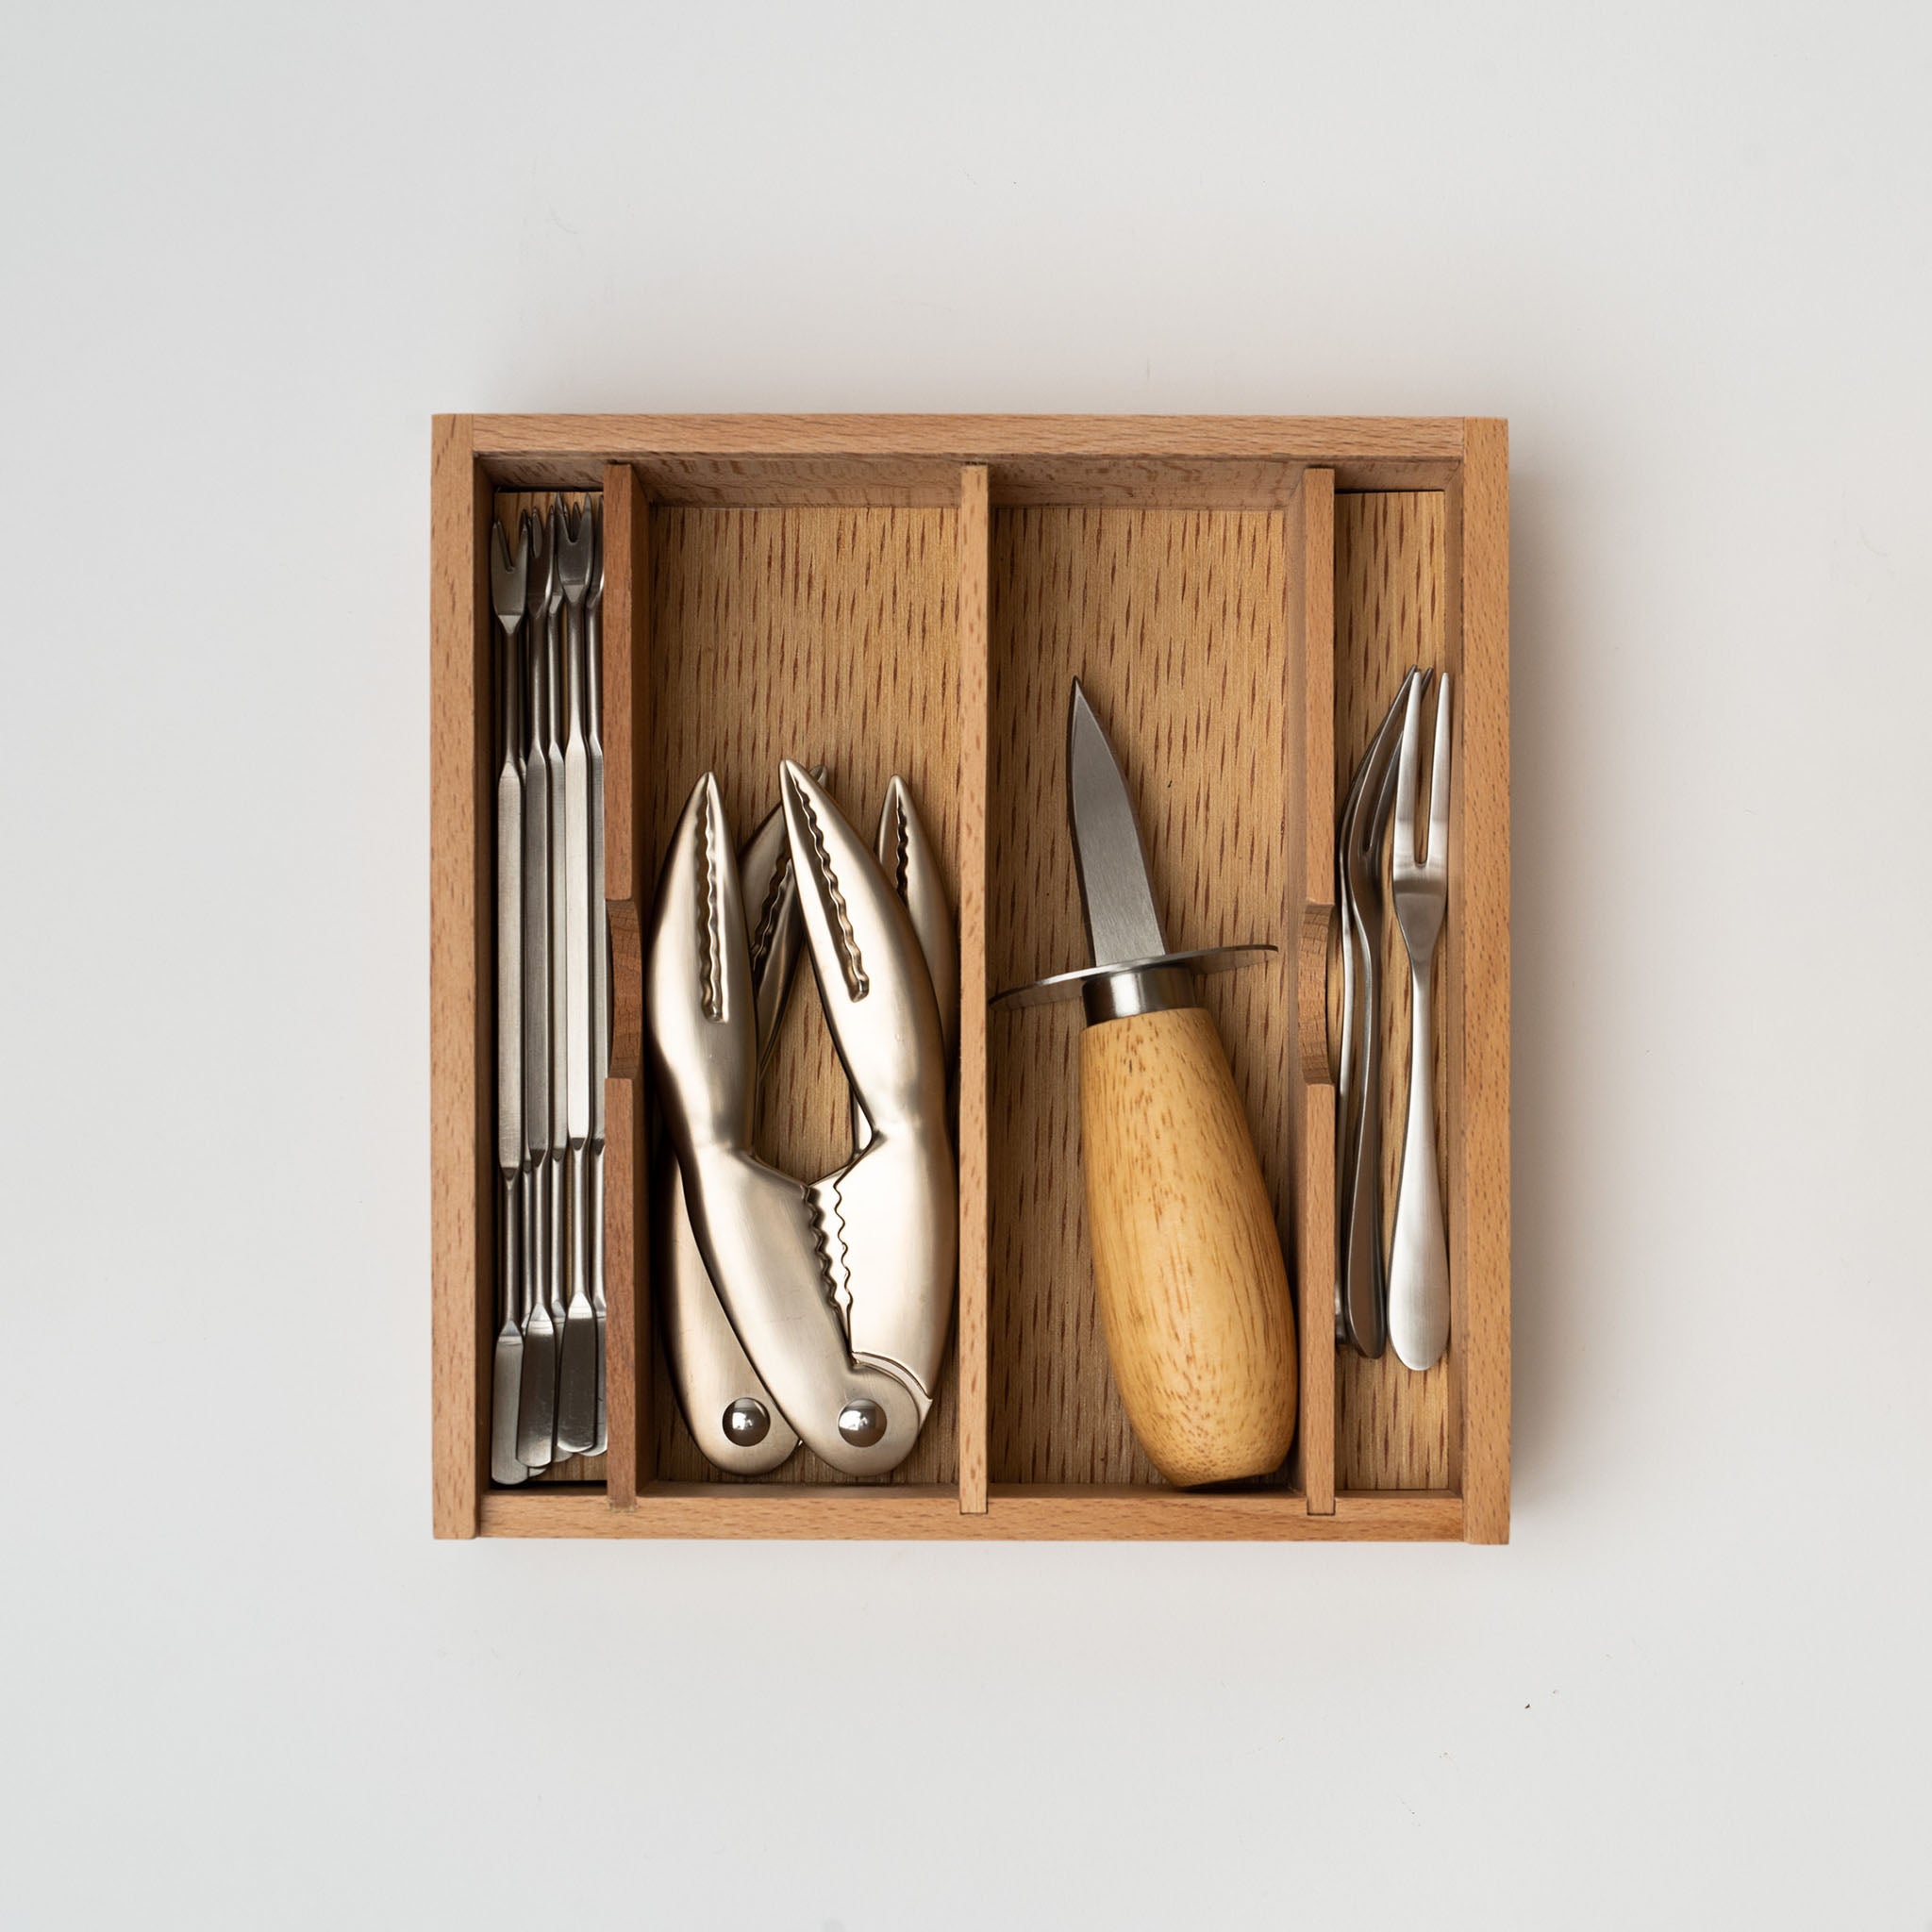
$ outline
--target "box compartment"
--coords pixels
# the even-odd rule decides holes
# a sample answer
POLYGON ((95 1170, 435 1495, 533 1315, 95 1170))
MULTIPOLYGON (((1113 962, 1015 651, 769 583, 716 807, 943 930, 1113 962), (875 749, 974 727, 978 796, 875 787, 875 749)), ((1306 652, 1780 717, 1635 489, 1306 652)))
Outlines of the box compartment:
MULTIPOLYGON (((849 820, 870 838, 891 774, 904 775, 950 880, 958 879, 958 509, 939 507, 772 507, 745 508, 660 505, 650 510, 649 738, 646 858, 660 858, 697 776, 715 771, 735 836, 741 841, 776 803, 779 758, 827 766, 830 789, 849 820)), ((762 1092, 758 1156, 805 1179, 830 1172, 850 1156, 847 1091, 808 966, 802 963, 762 1092)), ((699 1454, 677 1408, 658 1331, 652 1331, 655 1475, 664 1481, 744 1484, 719 1472, 699 1454)), ((957 1484, 958 1363, 954 1345, 924 1431, 891 1484, 957 1484)), ((776 1487, 846 1482, 804 1447, 764 1483, 776 1487)))
MULTIPOLYGON (((1295 949, 1304 883, 1297 859, 1301 641, 1290 616, 1299 598, 1300 547, 1289 541, 1290 510, 1041 505, 995 508, 991 517, 989 979, 997 991, 1089 963, 1066 808, 1065 748, 1070 681, 1081 677, 1127 774, 1169 944, 1176 949, 1266 941, 1280 948, 1270 961, 1203 982, 1241 1092, 1284 1240, 1292 1255, 1291 1061, 1295 1036, 1295 949)), ((1109 1368, 1091 1273, 1079 1149, 1079 1002, 1074 1001, 995 1013, 989 1027, 991 1136, 991 1474, 996 1496, 1002 1484, 1158 1485, 1162 1482, 1133 1436, 1109 1368)))

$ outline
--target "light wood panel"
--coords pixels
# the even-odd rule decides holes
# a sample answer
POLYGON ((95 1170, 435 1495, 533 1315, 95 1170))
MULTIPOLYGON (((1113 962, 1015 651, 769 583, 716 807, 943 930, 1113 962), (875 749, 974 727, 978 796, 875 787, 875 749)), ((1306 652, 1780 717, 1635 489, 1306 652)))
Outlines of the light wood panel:
POLYGON ((960 1001, 958 1134, 959 1201, 959 1424, 958 1499, 962 1512, 982 1513, 988 1502, 988 1213, 989 1191, 986 924, 989 694, 989 592, 990 538, 988 481, 984 467, 968 467, 961 474, 958 523, 959 873, 960 1001))
POLYGON ((1449 933, 1456 959, 1449 989, 1459 1022, 1456 1126, 1451 1144, 1452 1324, 1460 1326, 1459 1476, 1470 1541, 1507 1541, 1510 1485, 1510 1227, 1509 1051, 1510 1047, 1507 429, 1500 420, 1471 420, 1466 425, 1467 458, 1456 496, 1463 704, 1454 739, 1459 754, 1454 784, 1449 933))
MULTIPOLYGON (((831 792, 856 826, 874 828, 890 775, 905 775, 948 879, 958 880, 961 792, 958 670, 959 513, 957 508, 697 509, 656 507, 650 513, 653 589, 650 625, 651 749, 642 776, 650 801, 645 849, 654 869, 692 785, 706 770, 715 771, 734 835, 741 842, 777 800, 778 760, 785 757, 829 767, 831 792)), ((838 1066, 808 969, 802 966, 763 1091, 758 1154, 802 1178, 830 1172, 849 1155, 848 1087, 838 1066)), ((958 1351, 948 1351, 942 1382, 918 1446, 889 1481, 900 1485, 957 1481, 959 1446, 958 1351)), ((726 1483, 691 1441, 654 1336, 657 1468, 669 1480, 726 1483)), ((775 1478, 781 1486, 842 1480, 802 1448, 775 1478)))
POLYGON ((995 506, 1033 504, 1271 508, 1286 507, 1305 465, 1329 468, 1347 489, 1444 488, 1462 457, 1463 425, 1460 419, 1102 416, 508 416, 475 418, 476 447, 501 483, 533 487, 588 487, 604 461, 632 462, 657 500, 708 506, 796 505, 952 506, 961 466, 986 466, 995 506))
POLYGON ((488 908, 489 739, 491 713, 482 614, 489 497, 474 466, 469 416, 441 416, 433 420, 431 531, 431 850, 430 975, 432 1227, 432 1518, 436 1536, 467 1538, 477 1534, 479 1499, 487 1478, 486 1398, 489 1249, 494 1196, 493 1140, 488 1130, 491 1004, 478 989, 494 981, 488 908))
POLYGON ((1204 1492, 1113 1485, 992 1485, 987 1511, 962 1514, 951 1485, 877 1487, 659 1483, 641 1496, 635 1511, 608 1510, 594 1491, 491 1491, 483 1500, 483 1531, 491 1536, 801 1540, 987 1541, 1155 1540, 1185 1541, 1286 1541, 1324 1542, 1455 1541, 1465 1535, 1462 1499, 1448 1492, 1341 1496, 1333 1514, 1309 1515, 1299 1493, 1264 1490, 1204 1492))
POLYGON ((1170 1483, 1184 1487, 1272 1475, 1283 1463, 1294 1433, 1298 1372, 1294 1322, 1282 1239, 1214 1021, 1204 1008, 1187 1007, 1127 1016, 1083 1029, 1080 1038, 1081 1154, 1090 1247, 1112 1374, 1141 1446, 1170 1483))
MULTIPOLYGON (((1301 912, 1291 894, 1290 773, 1294 769, 1288 531, 1284 513, 1021 508, 993 515, 988 943, 990 983, 998 991, 1087 961, 1066 815, 1064 753, 1070 680, 1080 675, 1133 787, 1170 943, 1182 947, 1267 939, 1285 948, 1272 963, 1208 980, 1208 995, 1259 1155, 1278 1231, 1288 1237, 1288 1059, 1294 1035, 1291 965, 1301 912)), ((1076 1061, 1082 1014, 1077 1002, 1001 1011, 990 1021, 991 1463, 993 1481, 1158 1484, 1158 1475, 1132 1436, 1108 1364, 1094 1291, 1082 1194, 1076 1061)))
MULTIPOLYGON (((1335 705, 1334 811, 1338 817, 1354 772, 1410 664, 1451 670, 1446 595, 1444 501, 1441 492, 1340 495, 1336 503, 1335 705)), ((1371 1362, 1345 1346, 1338 1351, 1339 1416, 1338 1483, 1342 1490, 1442 1489, 1450 1483, 1449 1363, 1419 1374, 1404 1366, 1391 1348, 1371 1362)), ((1389 905, 1380 955, 1381 1119, 1384 1248, 1392 1227, 1406 1114, 1409 1040, 1408 964, 1386 886, 1388 856, 1384 853, 1385 900, 1389 905)), ((1456 941, 1453 929, 1439 947, 1432 1007, 1439 1158, 1446 1144, 1444 1113, 1453 1092, 1445 1063, 1445 955, 1456 941)), ((1424 736, 1424 771, 1427 772, 1429 736, 1424 736)))
POLYGON ((609 919, 613 1015, 610 1078, 606 1089, 607 1502, 615 1509, 634 1507, 638 1490, 656 1474, 656 1432, 653 1426, 648 1200, 641 976, 642 938, 650 881, 643 856, 644 769, 650 741, 649 617, 652 582, 647 504, 642 485, 628 465, 614 464, 602 475, 605 591, 603 610, 602 713, 606 806, 605 891, 609 919))
POLYGON ((1310 469, 1289 521, 1292 569, 1288 604, 1295 641, 1291 670, 1300 734, 1297 762, 1290 776, 1291 909, 1299 901, 1300 924, 1291 941, 1296 1035, 1286 1057, 1291 1159, 1290 1173, 1301 1362, 1301 1422, 1295 1453, 1295 1470, 1311 1513, 1324 1516, 1335 1510, 1337 1392, 1332 1305, 1336 1228, 1334 1092, 1325 1059, 1307 1053, 1306 1015, 1317 1004, 1326 1012, 1326 911, 1331 898, 1335 814, 1328 776, 1333 756, 1335 491, 1332 471, 1310 469), (1308 943, 1314 926, 1322 928, 1319 946, 1308 943))

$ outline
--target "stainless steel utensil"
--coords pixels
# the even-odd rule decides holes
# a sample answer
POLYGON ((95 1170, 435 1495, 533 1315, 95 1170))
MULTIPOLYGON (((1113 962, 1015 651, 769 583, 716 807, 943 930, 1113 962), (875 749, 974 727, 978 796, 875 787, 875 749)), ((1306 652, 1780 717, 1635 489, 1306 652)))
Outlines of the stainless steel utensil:
POLYGON ((584 726, 584 606, 594 562, 594 541, 588 508, 574 519, 560 508, 552 512, 553 547, 564 609, 560 654, 564 704, 562 729, 565 930, 561 960, 564 998, 563 1070, 566 1193, 566 1302, 560 1349, 556 1440, 558 1455, 587 1453, 595 1444, 597 1361, 594 1310, 590 1296, 590 1226, 586 1156, 591 1125, 591 891, 589 764, 584 726))
POLYGON ((1338 883, 1343 926, 1344 974, 1343 1066, 1338 1101, 1342 1120, 1339 1144, 1337 1335, 1367 1357, 1380 1357, 1387 1343, 1387 1276, 1381 1243, 1381 1212, 1377 963, 1384 924, 1379 858, 1394 792, 1393 758, 1402 711, 1418 674, 1411 669, 1361 762, 1350 791, 1338 839, 1338 883))
POLYGON ((1422 706, 1426 675, 1409 683, 1398 769, 1391 878, 1391 894, 1411 973, 1411 1051, 1407 1121, 1388 1278, 1390 1338, 1399 1358, 1412 1370, 1426 1370, 1440 1359, 1447 1344, 1450 1316, 1449 1272, 1435 1137, 1430 1002, 1432 965, 1446 909, 1451 728, 1450 678, 1445 673, 1439 681, 1426 850, 1418 858, 1416 839, 1422 706))
POLYGON ((1091 965, 1026 990, 1035 998, 1077 985, 1087 1023, 1080 1039, 1080 1147, 1094 1284, 1115 1380, 1134 1434, 1159 1473, 1176 1487, 1259 1475, 1279 1467, 1294 1435, 1298 1374, 1293 1309, 1275 1213, 1224 1048, 1197 987, 1198 973, 1272 951, 1246 947, 1175 954, 1168 946, 1131 789, 1110 740, 1077 677, 1069 695, 1066 759, 1069 828, 1091 965))
POLYGON ((554 504, 548 515, 550 572, 542 632, 546 671, 545 756, 548 779, 549 867, 548 872, 550 1021, 549 1182, 552 1201, 546 1281, 559 1367, 569 1298, 568 1232, 571 1209, 568 1169, 569 1131, 568 980, 569 861, 564 752, 566 685, 561 658, 561 585, 556 563, 560 536, 560 515, 554 504))
MULTIPOLYGON (((564 761, 565 681, 561 662, 561 587, 557 566, 559 519, 554 503, 541 517, 547 531, 548 579, 541 633, 545 671, 544 748, 549 847, 546 873, 549 1096, 547 1101, 545 1170, 549 1200, 544 1276, 548 1312, 554 1341, 554 1370, 559 1381, 570 1290, 568 1249, 571 1208, 568 1149, 568 1055, 567 1033, 568 856, 564 761)), ((552 1461, 564 1456, 555 1440, 557 1389, 553 1388, 552 1461)))
MULTIPOLYGON (((957 1035, 959 994, 959 970, 953 913, 946 894, 941 872, 904 779, 895 774, 890 780, 874 847, 878 863, 908 912, 930 974, 939 1008, 946 1063, 950 1067, 957 1035)), ((850 1118, 855 1152, 865 1148, 872 1132, 855 1091, 850 1100, 850 1118)), ((813 774, 823 785, 825 775, 821 767, 813 774)))
POLYGON ((527 531, 522 533, 513 561, 501 525, 491 519, 491 602, 500 636, 497 658, 495 719, 499 758, 496 783, 497 1141, 502 1191, 499 1202, 498 1313, 492 1369, 491 1474, 496 1483, 514 1486, 527 1480, 527 1469, 517 1457, 517 1424, 523 1358, 524 1252, 520 1224, 525 1158, 523 1120, 522 887, 522 798, 524 780, 520 729, 521 668, 517 636, 524 619, 528 557, 527 531))
POLYGON ((587 1187, 591 1290, 595 1339, 595 1424, 591 1454, 605 1454, 608 1442, 604 1203, 604 1159, 607 1137, 606 1091, 610 1051, 610 974, 605 874, 604 757, 602 743, 602 651, 601 610, 604 590, 604 554, 600 502, 591 507, 592 566, 585 606, 585 724, 590 797, 589 859, 591 934, 590 950, 591 1053, 590 1133, 587 1147, 587 1187))
MULTIPOLYGON (((676 1152, 666 1135, 658 1153, 652 1222, 657 1246, 654 1278, 664 1313, 666 1350, 677 1400, 694 1441, 711 1464, 741 1477, 767 1474, 790 1458, 799 1441, 737 1337, 710 1279, 689 1218, 676 1152)), ((751 933, 751 991, 757 1035, 757 1082, 762 1084, 805 939, 782 808, 774 807, 747 841, 738 862, 744 905, 756 912, 751 933)), ((748 1139, 756 1134, 758 1088, 755 1085, 748 1139)))
POLYGON ((552 1224, 561 1209, 553 1182, 550 1126, 552 1103, 551 864, 547 625, 555 580, 555 562, 543 517, 525 513, 522 531, 529 553, 525 595, 526 729, 522 808, 524 841, 523 907, 524 1135, 529 1202, 525 1222, 525 1300, 522 1381, 517 1434, 519 1460, 534 1470, 548 1467, 554 1458, 558 1336, 552 1315, 552 1224))
MULTIPOLYGON (((686 1210, 680 1171, 667 1138, 658 1157, 653 1221, 658 1249, 653 1273, 665 1316, 667 1353, 679 1403, 695 1443, 713 1465, 742 1477, 769 1473, 789 1458, 799 1440, 740 1342, 711 1283, 686 1210)), ((783 809, 775 808, 747 841, 739 858, 741 892, 753 918, 750 936, 753 999, 757 1016, 760 1082, 769 1064, 805 936, 783 809)), ((907 909, 932 976, 948 1058, 958 1013, 957 941, 940 868, 903 778, 890 783, 875 843, 879 865, 907 909)), ((855 1153, 867 1146, 873 1132, 855 1095, 851 1104, 855 1153)), ((827 775, 821 766, 811 775, 823 786, 827 775)))
POLYGON ((758 1026, 743 894, 718 786, 709 773, 699 780, 676 826, 660 883, 644 985, 654 1072, 702 1258, 740 1341, 786 1419, 816 1454, 848 1475, 885 1474, 906 1457, 930 1407, 950 1316, 957 1255, 957 1179, 945 1120, 946 1068, 933 980, 906 907, 824 790, 794 762, 780 766, 787 841, 821 1001, 841 1059, 873 1130, 869 1144, 835 1173, 807 1186, 756 1159, 748 1145, 758 1071, 758 1026))

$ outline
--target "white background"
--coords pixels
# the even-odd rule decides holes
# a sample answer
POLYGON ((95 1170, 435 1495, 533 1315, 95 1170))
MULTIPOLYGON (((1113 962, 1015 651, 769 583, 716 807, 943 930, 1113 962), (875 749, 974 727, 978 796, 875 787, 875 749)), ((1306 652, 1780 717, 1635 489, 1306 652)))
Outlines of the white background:
POLYGON ((0 1921, 14 1926, 1739 1925, 1932 1924, 1932 1560, 1925 744, 1932 567, 1932 38, 1924 8, 576 7, 16 8, 0 79, 5 282, 0 1240, 4 1244, 0 1921), (427 531, 433 409, 1489 412, 1510 418, 1513 462, 1515 1518, 1508 1549, 434 1544, 428 1506, 427 531))

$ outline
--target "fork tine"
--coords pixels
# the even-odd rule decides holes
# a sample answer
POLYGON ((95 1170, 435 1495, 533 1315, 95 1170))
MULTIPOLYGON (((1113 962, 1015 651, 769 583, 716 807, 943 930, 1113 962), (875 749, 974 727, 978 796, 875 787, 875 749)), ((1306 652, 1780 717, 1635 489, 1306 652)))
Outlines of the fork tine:
POLYGON ((593 574, 595 542, 589 503, 577 506, 575 510, 559 497, 553 514, 557 565, 562 588, 567 598, 579 599, 587 592, 593 574))
POLYGON ((492 605, 498 618, 507 622, 520 621, 524 613, 525 590, 528 558, 527 541, 520 528, 517 551, 512 558, 501 522, 492 517, 491 567, 492 605))
POLYGON ((1446 863, 1450 791, 1451 702, 1449 675, 1445 672, 1440 679, 1432 771, 1426 865, 1432 875, 1446 876, 1446 863))
POLYGON ((1386 792, 1386 780, 1392 777, 1400 739, 1399 721, 1420 672, 1413 667, 1407 673, 1359 766, 1350 798, 1354 818, 1351 825, 1345 815, 1343 843, 1347 851, 1373 867, 1382 833, 1387 830, 1387 808, 1380 803, 1386 792))
POLYGON ((1420 758, 1421 702, 1431 673, 1425 671, 1409 685, 1398 758, 1398 772, 1391 860, 1393 877, 1412 874, 1416 863, 1416 808, 1420 758))

